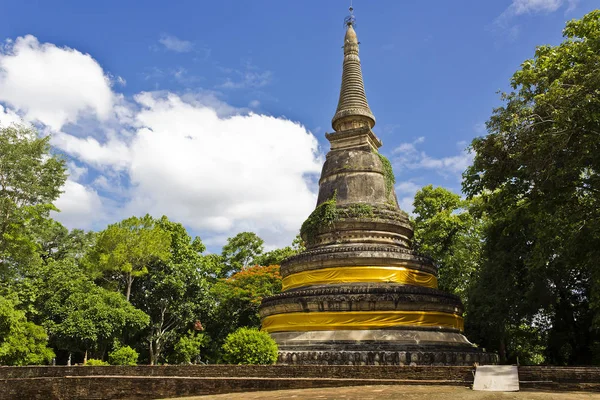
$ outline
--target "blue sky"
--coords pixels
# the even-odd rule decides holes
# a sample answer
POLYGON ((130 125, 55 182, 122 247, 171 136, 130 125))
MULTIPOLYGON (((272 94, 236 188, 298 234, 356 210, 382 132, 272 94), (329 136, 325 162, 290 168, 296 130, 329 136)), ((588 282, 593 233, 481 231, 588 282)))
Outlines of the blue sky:
MULTIPOLYGON (((344 25, 349 1, 307 1, 257 0, 251 1, 37 2, 2 2, 0 16, 0 124, 23 121, 35 124, 43 134, 52 134, 52 143, 69 161, 70 178, 57 204, 62 212, 55 217, 70 227, 97 229, 134 214, 166 215, 186 225, 192 234, 198 234, 216 252, 225 239, 242 230, 256 231, 270 247, 288 244, 315 205, 316 182, 328 144, 324 137, 336 108, 340 82, 344 25)), ((368 100, 378 122, 373 131, 384 141, 383 151, 393 162, 401 206, 409 212, 415 190, 430 183, 460 192, 460 174, 472 158, 463 150, 474 137, 486 133, 483 125, 499 102, 497 91, 507 89, 510 77, 522 61, 532 56, 536 45, 560 43, 565 21, 580 17, 599 5, 598 0, 388 1, 354 0, 361 59, 368 100)))

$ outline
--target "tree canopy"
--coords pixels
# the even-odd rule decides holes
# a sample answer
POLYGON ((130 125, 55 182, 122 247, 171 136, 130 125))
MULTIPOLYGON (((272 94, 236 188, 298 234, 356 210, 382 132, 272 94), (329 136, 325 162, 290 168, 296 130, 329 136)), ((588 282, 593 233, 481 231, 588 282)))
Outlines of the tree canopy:
POLYGON ((487 124, 489 135, 473 140, 474 162, 465 172, 464 189, 471 199, 478 195, 482 199, 481 213, 488 215, 484 247, 485 259, 473 300, 478 304, 477 320, 487 321, 492 346, 498 347, 503 357, 510 348, 510 331, 522 331, 521 326, 532 327, 547 337, 546 361, 558 364, 586 363, 591 361, 592 350, 599 340, 600 316, 600 269, 597 261, 600 257, 600 65, 600 10, 595 10, 581 19, 568 22, 563 34, 565 39, 559 46, 538 46, 533 58, 525 61, 511 79, 512 92, 501 94, 504 105, 496 109, 487 124))
POLYGON ((19 268, 37 261, 36 252, 38 246, 34 238, 36 230, 49 216, 49 212, 57 209, 52 203, 58 198, 67 176, 65 162, 58 156, 51 154, 49 141, 49 137, 39 138, 34 128, 23 126, 0 127, 0 279, 9 280, 19 273, 19 268))

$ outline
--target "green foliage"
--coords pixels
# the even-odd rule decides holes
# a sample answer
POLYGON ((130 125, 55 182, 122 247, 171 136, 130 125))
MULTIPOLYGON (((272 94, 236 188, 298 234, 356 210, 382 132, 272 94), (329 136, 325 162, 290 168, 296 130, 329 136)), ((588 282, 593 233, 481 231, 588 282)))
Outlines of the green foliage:
POLYGON ((600 60, 600 10, 596 10, 579 19, 568 22, 564 32, 565 40, 557 46, 541 46, 537 48, 533 59, 526 60, 511 79, 512 91, 501 95, 504 105, 496 109, 487 124, 488 136, 473 140, 474 164, 465 172, 464 189, 469 196, 481 196, 480 213, 487 215, 484 251, 485 261, 471 300, 473 321, 479 321, 477 328, 486 347, 499 349, 503 359, 511 358, 511 344, 524 326, 539 326, 539 336, 546 341, 545 361, 555 364, 591 363, 591 346, 600 339, 600 269, 597 262, 600 257, 600 152, 599 132, 600 98, 599 70, 600 60))
POLYGON ((318 232, 321 226, 329 226, 333 224, 338 217, 338 212, 336 200, 337 192, 334 192, 333 196, 316 207, 307 219, 302 225, 300 233, 306 243, 313 243, 318 232))
POLYGON ((282 288, 282 280, 278 266, 254 266, 243 270, 226 279, 219 280, 212 288, 209 294, 215 303, 207 329, 214 341, 214 345, 218 346, 226 336, 241 326, 260 328, 260 320, 258 309, 263 297, 279 293, 282 288))
POLYGON ((198 319, 201 313, 207 314, 208 302, 204 294, 209 290, 209 277, 213 272, 206 264, 201 252, 205 249, 199 238, 192 239, 181 224, 169 221, 164 215, 160 220, 154 221, 155 225, 168 235, 169 241, 168 251, 171 256, 166 260, 157 259, 147 265, 147 274, 137 279, 132 288, 131 303, 149 315, 151 322, 145 333, 145 342, 149 344, 148 349, 148 356, 150 363, 155 364, 161 360, 165 359, 165 351, 173 346, 186 331, 188 326, 198 319))
POLYGON ((147 274, 149 264, 156 261, 166 261, 170 256, 169 248, 171 240, 170 234, 161 228, 151 216, 147 215, 141 218, 132 217, 112 225, 98 234, 96 244, 89 254, 87 262, 91 269, 97 270, 111 277, 116 277, 124 289, 125 295, 129 302, 133 280, 147 274))
POLYGON ((244 267, 257 264, 256 259, 264 252, 264 241, 254 233, 250 232, 241 232, 234 237, 228 239, 226 244, 222 250, 222 257, 224 265, 224 270, 221 272, 222 276, 227 276, 243 269, 244 267))
POLYGON ((36 252, 38 247, 34 238, 37 227, 49 218, 49 212, 56 209, 52 204, 59 196, 67 176, 64 160, 50 154, 50 137, 39 138, 36 131, 32 127, 20 126, 0 127, 0 281, 7 282, 20 274, 23 267, 39 261, 36 252))
POLYGON ((223 353, 223 360, 229 364, 273 364, 277 361, 278 351, 277 345, 273 339, 265 332, 260 331, 255 328, 247 328, 243 327, 228 335, 222 347, 223 353))
POLYGON ((460 196, 440 187, 435 188, 430 185, 424 187, 416 193, 414 201, 414 246, 421 253, 434 259, 438 266, 438 284, 441 289, 460 296, 465 304, 467 301, 469 286, 475 279, 481 262, 483 238, 482 234, 483 218, 477 218, 469 211, 476 204, 476 200, 461 200, 460 196))
POLYGON ((88 359, 86 363, 85 362, 85 366, 106 366, 111 365, 107 362, 99 359, 88 359))
POLYGON ((299 250, 295 249, 290 246, 286 246, 286 247, 278 249, 273 250, 256 257, 255 261, 256 265, 278 265, 286 259, 299 253, 299 250))
POLYGON ((82 285, 79 290, 68 295, 52 321, 47 321, 46 325, 60 348, 73 351, 98 351, 102 354, 114 339, 122 336, 125 331, 137 331, 148 325, 149 321, 148 315, 131 305, 122 294, 109 291, 91 284, 92 285, 82 285))
POLYGON ((384 176, 386 191, 386 196, 390 197, 393 192, 394 187, 395 183, 395 178, 390 160, 378 152, 376 153, 380 160, 382 164, 384 176))
POLYGON ((54 352, 47 347, 48 338, 43 328, 27 320, 24 312, 16 309, 16 302, 4 297, 0 296, 0 364, 5 365, 39 365, 48 363, 54 356, 54 352))
POLYGON ((352 204, 345 209, 341 210, 340 215, 341 213, 343 218, 375 218, 374 210, 373 206, 369 204, 358 203, 356 204, 352 204))
MULTIPOLYGON (((121 346, 123 347, 118 347, 108 354, 108 360, 110 365, 137 365, 139 355, 134 349, 129 346, 121 346)), ((88 362, 89 365, 89 359, 88 362)))
POLYGON ((45 263, 51 260, 58 261, 68 259, 80 260, 93 245, 95 240, 95 233, 76 229, 70 231, 61 224, 53 220, 49 219, 36 230, 35 239, 39 247, 39 256, 45 263))
POLYGON ((202 348, 207 346, 211 339, 206 334, 189 331, 187 335, 180 337, 179 341, 175 344, 173 353, 169 358, 169 362, 179 364, 194 364, 199 359, 202 348))

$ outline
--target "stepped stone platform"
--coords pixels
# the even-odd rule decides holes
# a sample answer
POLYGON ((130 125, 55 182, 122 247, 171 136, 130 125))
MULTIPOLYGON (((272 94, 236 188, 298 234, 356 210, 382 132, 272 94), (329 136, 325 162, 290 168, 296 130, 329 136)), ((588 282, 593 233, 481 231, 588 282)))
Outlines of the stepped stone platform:
MULTIPOLYGON (((149 399, 260 391, 379 385, 417 385, 469 387, 473 382, 474 368, 470 367, 395 366, 289 365, 259 366, 221 365, 191 366, 156 366, 38 367, 0 367, 0 400, 25 399, 55 400, 70 399, 149 399)), ((521 389, 561 391, 587 391, 586 398, 591 398, 589 392, 600 392, 600 367, 518 367, 521 389)), ((411 394, 410 388, 405 394, 411 394)))
POLYGON ((359 57, 359 44, 352 17, 347 20, 345 37, 342 81, 338 106, 332 121, 334 132, 325 134, 331 145, 322 169, 316 208, 302 226, 301 235, 306 245, 305 251, 282 262, 283 293, 263 299, 260 309, 262 329, 270 334, 279 346, 279 364, 306 365, 453 365, 493 364, 497 362, 497 356, 476 347, 463 335, 463 305, 458 297, 438 289, 437 268, 433 260, 413 251, 413 230, 407 214, 400 209, 394 189, 394 177, 391 164, 379 151, 382 143, 372 130, 375 124, 375 118, 367 102, 359 57))

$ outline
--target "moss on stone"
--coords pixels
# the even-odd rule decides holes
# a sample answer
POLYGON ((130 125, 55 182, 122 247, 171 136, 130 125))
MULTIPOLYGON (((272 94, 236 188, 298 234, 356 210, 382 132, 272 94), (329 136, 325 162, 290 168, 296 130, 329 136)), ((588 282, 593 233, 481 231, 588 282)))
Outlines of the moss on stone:
POLYGON ((382 164, 386 190, 386 196, 390 196, 394 187, 395 179, 391 163, 386 157, 378 152, 376 153, 380 160, 382 164))
POLYGON ((301 235, 307 243, 313 243, 316 235, 317 235, 320 226, 328 226, 334 223, 338 218, 338 211, 336 202, 337 192, 336 190, 332 197, 319 205, 314 210, 303 224, 300 231, 301 235))
POLYGON ((346 209, 344 213, 345 217, 352 218, 375 218, 374 210, 373 206, 368 204, 364 204, 352 204, 346 209))

